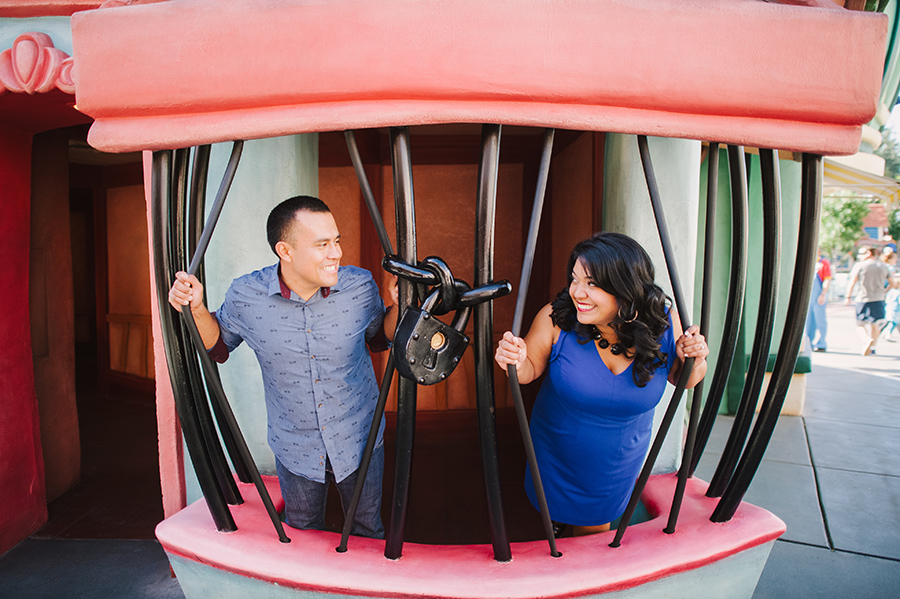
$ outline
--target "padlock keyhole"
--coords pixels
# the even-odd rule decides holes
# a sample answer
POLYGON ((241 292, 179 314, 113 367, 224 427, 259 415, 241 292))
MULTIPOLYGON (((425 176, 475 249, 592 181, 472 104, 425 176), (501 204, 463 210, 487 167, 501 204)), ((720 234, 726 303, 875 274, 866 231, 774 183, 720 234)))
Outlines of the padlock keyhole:
POLYGON ((430 341, 430 345, 431 351, 429 351, 423 362, 422 367, 432 370, 436 367, 437 357, 440 352, 446 345, 446 338, 444 334, 440 332, 435 332, 430 341))

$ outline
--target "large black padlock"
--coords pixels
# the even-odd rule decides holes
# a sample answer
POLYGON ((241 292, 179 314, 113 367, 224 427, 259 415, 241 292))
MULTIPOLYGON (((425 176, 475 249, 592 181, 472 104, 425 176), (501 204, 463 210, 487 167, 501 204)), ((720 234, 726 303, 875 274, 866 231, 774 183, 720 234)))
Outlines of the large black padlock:
POLYGON ((393 347, 395 366, 400 375, 422 385, 433 385, 446 379, 458 364, 468 344, 469 339, 463 332, 468 321, 471 307, 457 309, 452 326, 446 324, 430 313, 439 300, 440 288, 435 288, 420 308, 408 306, 396 328, 393 347))

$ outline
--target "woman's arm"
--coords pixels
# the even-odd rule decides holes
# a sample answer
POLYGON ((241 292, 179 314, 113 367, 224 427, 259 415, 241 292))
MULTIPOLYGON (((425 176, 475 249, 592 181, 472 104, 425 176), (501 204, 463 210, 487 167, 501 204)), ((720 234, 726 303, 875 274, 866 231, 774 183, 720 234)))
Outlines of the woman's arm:
POLYGON ((690 327, 683 334, 680 320, 674 307, 671 314, 673 334, 676 339, 676 359, 668 379, 671 384, 677 384, 684 362, 685 358, 694 358, 694 364, 686 386, 687 390, 692 388, 703 379, 707 370, 706 358, 710 352, 704 336, 699 333, 699 328, 696 324, 690 327))
POLYGON ((553 323, 550 316, 552 309, 549 303, 538 313, 528 333, 524 339, 515 336, 509 331, 505 332, 499 343, 494 358, 505 372, 508 364, 515 364, 517 369, 517 376, 520 384, 527 384, 538 378, 544 371, 548 363, 553 343, 558 339, 559 330, 553 323))

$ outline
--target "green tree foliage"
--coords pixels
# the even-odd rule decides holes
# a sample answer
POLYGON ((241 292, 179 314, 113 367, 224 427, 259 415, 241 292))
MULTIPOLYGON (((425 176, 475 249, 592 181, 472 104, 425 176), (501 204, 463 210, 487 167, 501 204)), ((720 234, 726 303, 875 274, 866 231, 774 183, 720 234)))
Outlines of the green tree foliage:
POLYGON ((863 220, 869 210, 868 206, 872 203, 871 198, 849 196, 835 196, 823 198, 822 213, 819 235, 819 245, 826 254, 831 255, 842 254, 853 251, 855 245, 863 233, 863 220))
POLYGON ((882 143, 876 151, 875 149, 875 154, 885 159, 885 176, 895 179, 900 180, 900 142, 896 139, 895 134, 890 128, 885 127, 882 131, 883 136, 882 143))
POLYGON ((888 222, 889 220, 888 233, 896 242, 900 237, 900 208, 896 208, 888 212, 888 222))

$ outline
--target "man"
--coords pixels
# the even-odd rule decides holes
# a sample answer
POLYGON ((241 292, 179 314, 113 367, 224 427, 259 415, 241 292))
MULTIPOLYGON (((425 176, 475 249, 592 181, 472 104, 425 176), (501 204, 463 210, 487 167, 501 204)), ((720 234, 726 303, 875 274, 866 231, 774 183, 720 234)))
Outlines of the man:
MULTIPOLYGON (((220 309, 212 314, 203 304, 203 287, 195 277, 179 272, 169 294, 169 301, 178 311, 189 304, 209 354, 220 363, 244 340, 255 352, 262 371, 268 420, 268 442, 274 453, 285 507, 285 523, 298 529, 323 529, 326 496, 329 483, 335 481, 346 513, 356 482, 357 472, 372 421, 378 390, 367 346, 374 351, 386 350, 396 325, 397 309, 385 308, 371 273, 353 266, 340 266, 342 253, 337 225, 327 205, 317 198, 300 196, 287 199, 272 210, 267 221, 267 237, 278 263, 233 280, 220 309)), ((351 533, 380 539, 385 535, 380 515, 384 454, 383 418, 351 533)), ((396 284, 392 285, 392 298, 397 303, 396 284)))
POLYGON ((867 356, 875 353, 875 348, 880 332, 880 323, 885 317, 885 301, 886 289, 889 273, 887 265, 875 258, 874 252, 871 247, 860 247, 858 254, 858 260, 850 272, 849 284, 846 294, 846 304, 850 304, 854 289, 859 282, 859 290, 856 296, 856 315, 858 330, 865 343, 862 355, 867 356))
POLYGON ((806 333, 809 339, 813 351, 820 352, 827 352, 827 343, 826 339, 827 331, 826 308, 827 294, 832 278, 830 263, 822 254, 821 248, 817 249, 818 259, 811 297, 806 326, 806 333))

